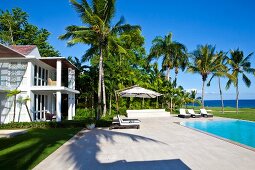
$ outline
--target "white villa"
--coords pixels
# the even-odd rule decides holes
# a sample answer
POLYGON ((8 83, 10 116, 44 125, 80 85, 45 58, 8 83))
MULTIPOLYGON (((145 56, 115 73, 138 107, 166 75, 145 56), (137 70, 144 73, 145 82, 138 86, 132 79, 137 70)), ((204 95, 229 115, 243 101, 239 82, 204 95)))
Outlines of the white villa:
POLYGON ((75 114, 75 94, 79 94, 79 91, 75 90, 75 69, 77 68, 66 59, 62 57, 41 57, 39 52, 36 46, 32 45, 23 46, 19 45, 13 46, 5 46, 0 43, 0 123, 8 123, 13 121, 14 111, 14 97, 7 97, 6 94, 7 94, 6 90, 12 90, 16 89, 22 91, 17 96, 17 100, 15 122, 30 122, 29 113, 33 121, 45 121, 49 116, 55 115, 56 121, 60 121, 64 116, 69 120, 71 120, 75 114), (25 97, 30 99, 27 103, 29 114, 23 101, 21 102, 25 97))

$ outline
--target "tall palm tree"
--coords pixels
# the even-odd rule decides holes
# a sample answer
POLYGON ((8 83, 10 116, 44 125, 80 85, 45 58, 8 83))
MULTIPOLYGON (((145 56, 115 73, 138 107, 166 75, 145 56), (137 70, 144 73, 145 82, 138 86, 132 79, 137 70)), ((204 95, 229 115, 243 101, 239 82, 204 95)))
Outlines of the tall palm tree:
POLYGON ((208 44, 204 45, 199 45, 195 51, 193 52, 192 56, 191 56, 193 60, 190 64, 188 70, 188 72, 201 74, 202 80, 202 106, 204 109, 204 99, 205 83, 207 79, 208 75, 215 72, 217 70, 221 70, 222 66, 223 67, 219 61, 221 59, 216 55, 215 54, 215 46, 207 45, 208 44))
POLYGON ((232 83, 236 89, 236 113, 238 113, 238 109, 239 91, 239 77, 241 73, 244 84, 248 87, 250 87, 251 83, 250 79, 246 76, 246 73, 251 74, 255 74, 255 68, 252 68, 251 65, 250 58, 253 54, 254 53, 250 53, 248 56, 244 57, 243 51, 241 51, 239 49, 235 50, 231 50, 230 53, 230 58, 228 61, 229 66, 232 73, 231 75, 236 79, 234 80, 229 79, 226 85, 226 89, 228 89, 232 83))
POLYGON ((162 64, 162 68, 166 69, 166 80, 168 80, 169 82, 170 76, 170 70, 177 67, 179 68, 179 64, 181 60, 179 60, 179 57, 183 54, 186 49, 186 47, 182 44, 178 42, 174 41, 172 41, 172 33, 170 33, 163 37, 159 36, 157 36, 152 42, 152 46, 150 50, 150 53, 148 57, 149 60, 163 56, 162 64), (174 62, 175 60, 175 64, 174 62))
POLYGON ((173 62, 173 66, 175 70, 174 88, 175 87, 177 86, 177 76, 179 72, 179 68, 183 71, 184 71, 188 64, 188 60, 187 49, 183 44, 176 42, 174 46, 173 62))
POLYGON ((132 26, 128 24, 124 24, 124 20, 123 16, 114 26, 110 26, 115 13, 115 0, 106 0, 102 1, 98 0, 92 0, 92 6, 86 0, 82 0, 80 4, 75 0, 70 0, 75 9, 79 14, 84 25, 82 26, 71 25, 66 28, 67 32, 59 37, 60 39, 65 40, 69 40, 67 44, 70 46, 80 43, 89 44, 90 47, 83 56, 83 61, 90 60, 91 58, 99 55, 99 71, 98 92, 98 96, 97 119, 99 119, 101 115, 102 109, 102 96, 103 98, 103 114, 106 115, 106 99, 104 78, 103 61, 104 56, 108 56, 109 44, 120 52, 125 53, 125 49, 120 46, 118 42, 117 35, 121 34, 128 31, 141 28, 138 26, 132 26))
POLYGON ((221 101, 222 113, 224 113, 224 102, 222 93, 221 84, 221 78, 224 77, 228 77, 230 79, 234 80, 233 76, 232 76, 228 73, 229 69, 226 65, 227 65, 227 62, 228 58, 226 54, 222 51, 220 51, 220 52, 216 54, 219 58, 218 63, 219 61, 221 65, 222 64, 221 70, 215 70, 212 75, 208 83, 207 82, 207 86, 210 86, 211 82, 213 79, 214 78, 218 78, 218 84, 219 90, 221 101))

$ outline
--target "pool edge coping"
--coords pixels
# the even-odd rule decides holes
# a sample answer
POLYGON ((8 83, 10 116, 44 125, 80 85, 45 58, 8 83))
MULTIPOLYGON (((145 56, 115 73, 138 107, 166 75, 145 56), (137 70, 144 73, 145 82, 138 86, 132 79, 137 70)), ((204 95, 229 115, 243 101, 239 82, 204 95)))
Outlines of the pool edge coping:
MULTIPOLYGON (((201 130, 186 126, 181 124, 181 122, 173 122, 174 123, 186 128, 197 131, 198 132, 211 136, 224 141, 235 145, 249 150, 255 152, 255 148, 239 143, 225 138, 209 133, 201 130)), ((236 120, 240 120, 238 119, 233 119, 236 120)), ((211 120, 209 121, 214 121, 212 120, 211 120)), ((186 122, 184 121, 183 121, 182 122, 186 122)), ((231 119, 230 117, 229 119, 231 119)), ((197 119, 196 121, 198 121, 197 119)), ((203 121, 205 121, 204 119, 203 121)))

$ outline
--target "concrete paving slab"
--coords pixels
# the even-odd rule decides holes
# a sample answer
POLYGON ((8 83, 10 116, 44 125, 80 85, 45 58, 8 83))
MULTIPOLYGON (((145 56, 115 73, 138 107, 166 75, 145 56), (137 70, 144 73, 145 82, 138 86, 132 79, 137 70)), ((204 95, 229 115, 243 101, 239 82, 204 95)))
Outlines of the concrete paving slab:
POLYGON ((0 130, 0 138, 8 138, 16 136, 22 134, 27 133, 27 129, 19 129, 15 130, 0 130))
MULTIPOLYGON (((141 118, 141 129, 113 129, 115 130, 102 129, 84 130, 81 136, 72 138, 33 169, 43 169, 126 169, 130 170, 135 169, 203 169, 213 170, 228 169, 240 169, 251 170, 255 169, 255 152, 253 151, 211 136, 179 125, 173 122, 188 121, 193 121, 197 119, 182 119, 174 116, 167 118, 141 118)), ((207 120, 204 117, 197 120, 207 120)), ((212 119, 219 119, 217 118, 209 118, 212 119)))

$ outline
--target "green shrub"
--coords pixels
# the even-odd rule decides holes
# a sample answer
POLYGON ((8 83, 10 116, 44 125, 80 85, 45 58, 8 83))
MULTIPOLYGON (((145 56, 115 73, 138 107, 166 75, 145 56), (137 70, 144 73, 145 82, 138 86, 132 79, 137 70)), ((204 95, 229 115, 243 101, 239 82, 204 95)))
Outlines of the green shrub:
POLYGON ((57 122, 51 121, 53 122, 17 122, 5 124, 0 125, 0 129, 18 129, 25 128, 23 129, 32 128, 69 128, 82 127, 86 127, 86 125, 94 122, 94 121, 90 119, 85 119, 87 120, 66 120, 61 122, 57 122))
POLYGON ((77 108, 76 111, 76 113, 74 117, 74 120, 85 120, 89 118, 94 119, 95 117, 95 110, 93 109, 81 108, 77 108))
POLYGON ((96 121, 96 127, 107 127, 111 126, 114 115, 113 114, 111 115, 106 115, 105 117, 101 117, 101 119, 96 121))

